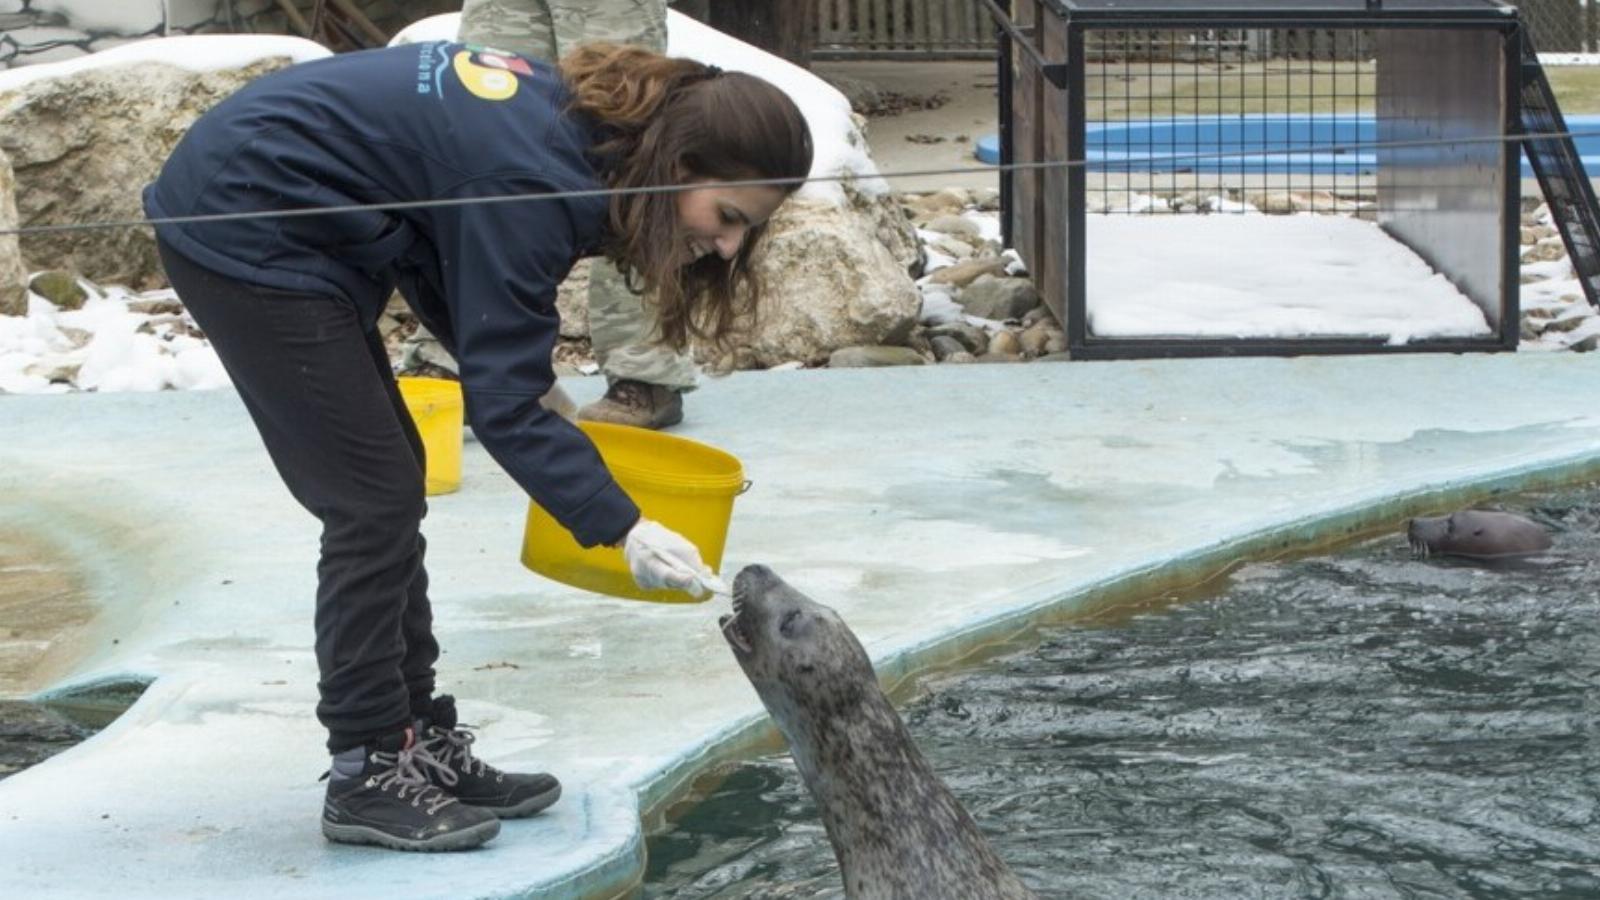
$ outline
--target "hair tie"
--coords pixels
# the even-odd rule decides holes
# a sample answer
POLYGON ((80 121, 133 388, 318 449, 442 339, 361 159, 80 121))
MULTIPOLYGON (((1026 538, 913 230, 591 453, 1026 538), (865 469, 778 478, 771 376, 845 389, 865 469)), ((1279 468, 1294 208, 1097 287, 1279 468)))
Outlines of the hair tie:
POLYGON ((724 69, 712 64, 704 64, 705 73, 707 78, 713 78, 723 74, 724 69))

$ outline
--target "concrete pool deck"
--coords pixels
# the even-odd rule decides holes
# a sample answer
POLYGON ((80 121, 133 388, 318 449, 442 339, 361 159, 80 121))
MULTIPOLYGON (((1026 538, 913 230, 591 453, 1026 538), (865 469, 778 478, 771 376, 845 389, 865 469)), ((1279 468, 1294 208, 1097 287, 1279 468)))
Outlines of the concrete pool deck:
MULTIPOLYGON (((627 890, 642 870, 641 812, 655 812, 699 771, 766 738, 763 710, 721 641, 715 621, 726 603, 659 605, 599 597, 537 578, 517 563, 526 500, 476 444, 467 444, 462 491, 433 499, 427 523, 442 690, 458 695, 464 720, 478 724, 481 756, 509 768, 537 766, 560 775, 568 793, 547 815, 511 823, 483 850, 461 854, 405 854, 325 843, 316 825, 326 759, 314 715, 316 672, 310 642, 316 527, 283 491, 234 394, 227 392, 0 397, 0 526, 56 542, 83 572, 103 610, 54 694, 118 677, 155 680, 128 713, 82 745, 0 782, 0 882, 16 897, 608 897, 627 890)), ((1600 361, 1584 355, 1527 353, 1078 363, 744 373, 703 384, 679 433, 735 452, 755 486, 736 503, 725 571, 760 561, 846 617, 888 677, 899 677, 1011 635, 1033 621, 1211 572, 1240 556, 1392 524, 1408 512, 1453 506, 1492 490, 1600 475, 1600 361)), ((580 403, 601 391, 599 378, 565 382, 580 403)))

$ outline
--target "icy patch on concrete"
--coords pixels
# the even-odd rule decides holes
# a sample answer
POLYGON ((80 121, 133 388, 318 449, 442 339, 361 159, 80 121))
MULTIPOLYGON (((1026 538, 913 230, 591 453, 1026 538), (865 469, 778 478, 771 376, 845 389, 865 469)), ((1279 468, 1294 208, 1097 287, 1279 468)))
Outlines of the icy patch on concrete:
POLYGON ((1318 336, 1380 337, 1395 345, 1431 338, 1487 336, 1491 332, 1480 308, 1409 248, 1390 237, 1374 223, 1344 216, 1303 214, 1273 217, 1217 214, 1160 216, 1095 215, 1087 218, 1087 299, 1090 331, 1097 337, 1193 336, 1255 338, 1318 336))

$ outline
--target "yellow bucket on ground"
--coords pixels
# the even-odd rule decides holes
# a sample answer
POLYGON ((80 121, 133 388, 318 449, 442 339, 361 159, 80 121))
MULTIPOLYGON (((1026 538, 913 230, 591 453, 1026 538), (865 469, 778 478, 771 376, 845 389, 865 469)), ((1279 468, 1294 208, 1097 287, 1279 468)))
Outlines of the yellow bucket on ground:
MULTIPOLYGON (((642 428, 584 421, 578 426, 590 436, 617 482, 639 506, 643 516, 674 530, 696 545, 704 562, 714 571, 720 570, 734 498, 748 487, 738 458, 703 443, 642 428)), ((564 584, 619 597, 660 602, 696 602, 688 593, 672 590, 646 591, 636 587, 620 548, 600 547, 585 549, 537 503, 529 502, 521 559, 525 567, 564 584)))
POLYGON ((422 377, 402 377, 397 380, 401 394, 424 443, 426 458, 425 491, 427 495, 445 494, 457 490, 460 486, 464 420, 463 394, 458 382, 442 379, 422 377))

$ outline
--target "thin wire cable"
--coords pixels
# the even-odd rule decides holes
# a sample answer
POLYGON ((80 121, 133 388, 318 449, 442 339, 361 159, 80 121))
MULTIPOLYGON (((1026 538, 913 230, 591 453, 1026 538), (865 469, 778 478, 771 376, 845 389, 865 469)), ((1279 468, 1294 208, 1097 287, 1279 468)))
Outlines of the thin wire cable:
MULTIPOLYGON (((260 210, 183 216, 44 225, 0 229, 0 235, 26 235, 167 225, 209 223, 274 217, 293 218, 354 212, 438 208, 497 203, 559 200, 653 193, 674 193, 702 189, 705 184, 684 184, 523 193, 480 197, 450 198, 312 207, 282 210, 260 210)), ((1063 169, 1101 164, 1111 170, 1132 171, 1139 163, 1172 163, 1234 157, 1238 149, 1210 152, 1186 152, 1173 155, 1153 154, 1142 159, 1127 158, 1113 162, 1098 160, 1058 160, 901 171, 863 175, 855 173, 797 178, 750 179, 718 182, 718 188, 783 187, 822 182, 850 182, 956 174, 979 174, 1013 171, 1063 169)), ((1423 139, 1369 143, 1359 142, 1272 150, 1270 156, 1343 152, 1354 149, 1400 149, 1447 145, 1523 142, 1600 136, 1600 131, 1566 132, 1423 139)))

